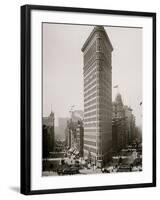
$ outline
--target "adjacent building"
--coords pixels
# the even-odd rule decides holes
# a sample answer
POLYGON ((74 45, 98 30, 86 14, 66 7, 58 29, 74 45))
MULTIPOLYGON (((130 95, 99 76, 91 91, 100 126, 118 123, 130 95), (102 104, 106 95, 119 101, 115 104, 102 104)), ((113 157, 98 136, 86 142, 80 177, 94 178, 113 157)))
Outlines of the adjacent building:
POLYGON ((128 141, 128 144, 131 144, 135 138, 135 117, 132 112, 132 109, 130 107, 126 106, 124 106, 125 115, 126 121, 126 127, 127 131, 128 135, 127 133, 128 139, 127 137, 128 141))
POLYGON ((132 109, 129 107, 123 104, 122 98, 120 93, 118 93, 116 97, 114 102, 112 104, 112 140, 113 152, 117 153, 118 152, 123 148, 132 143, 135 137, 135 117, 132 112, 132 109))
POLYGON ((64 141, 65 139, 65 131, 67 124, 67 120, 68 122, 69 118, 62 117, 64 118, 60 117, 62 118, 58 118, 58 124, 55 128, 55 136, 57 140, 59 140, 64 141))
POLYGON ((121 149, 126 146, 127 142, 127 136, 125 122, 125 114, 124 107, 121 95, 118 93, 116 97, 114 102, 112 104, 112 138, 113 152, 117 152, 121 149))
POLYGON ((91 160, 97 165, 101 165, 106 163, 109 157, 111 151, 112 143, 112 64, 112 60, 111 60, 113 48, 109 38, 103 26, 96 26, 93 30, 84 44, 82 49, 84 60, 83 75, 84 73, 84 155, 91 155, 91 160))
POLYGON ((54 129, 54 113, 51 111, 50 115, 47 117, 43 117, 43 128, 42 132, 43 136, 42 135, 43 151, 43 158, 46 158, 50 156, 50 153, 54 151, 55 136, 54 129))
POLYGON ((71 118, 68 120, 67 125, 65 132, 66 136, 66 146, 74 153, 75 153, 81 157, 83 156, 83 150, 84 136, 83 119, 83 111, 78 110, 76 110, 71 113, 71 118))

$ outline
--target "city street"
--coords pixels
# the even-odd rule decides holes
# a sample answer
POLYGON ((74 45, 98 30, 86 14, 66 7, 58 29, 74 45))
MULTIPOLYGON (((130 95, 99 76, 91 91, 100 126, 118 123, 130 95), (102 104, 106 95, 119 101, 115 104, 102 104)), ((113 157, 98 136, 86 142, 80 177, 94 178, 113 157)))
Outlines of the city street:
POLYGON ((43 176, 53 176, 64 175, 89 174, 109 173, 130 172, 137 172, 142 171, 142 161, 141 146, 140 148, 136 148, 132 146, 128 146, 127 148, 123 149, 116 155, 112 156, 112 157, 111 161, 101 168, 97 168, 96 165, 91 164, 88 160, 84 159, 83 157, 79 158, 80 157, 73 155, 70 151, 64 150, 63 155, 60 151, 59 154, 64 156, 60 158, 51 158, 47 159, 48 165, 47 171, 43 171, 43 176), (53 169, 53 166, 57 166, 57 167, 53 169))

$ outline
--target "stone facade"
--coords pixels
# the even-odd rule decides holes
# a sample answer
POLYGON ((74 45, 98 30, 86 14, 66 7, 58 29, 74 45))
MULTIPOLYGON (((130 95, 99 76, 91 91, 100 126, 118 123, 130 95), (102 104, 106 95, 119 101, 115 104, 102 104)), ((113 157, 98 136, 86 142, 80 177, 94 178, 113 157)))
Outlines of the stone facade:
POLYGON ((50 156, 50 153, 54 151, 55 136, 54 127, 54 114, 52 111, 48 117, 43 117, 43 127, 42 132, 43 130, 42 134, 43 134, 42 138, 43 146, 42 144, 43 148, 43 158, 46 158, 50 156))
POLYGON ((83 70, 84 74, 84 155, 91 155, 92 159, 96 165, 100 165, 107 162, 111 150, 112 138, 112 77, 111 54, 113 50, 111 43, 107 34, 103 26, 96 26, 91 33, 82 48, 84 59, 84 66, 83 70))
POLYGON ((125 105, 123 105, 123 103, 121 95, 118 93, 116 97, 114 102, 112 104, 112 138, 113 152, 118 152, 123 148, 132 143, 135 137, 135 117, 132 112, 132 109, 129 107, 125 105))
POLYGON ((126 106, 124 106, 125 115, 126 121, 126 125, 128 133, 128 142, 129 144, 132 143, 132 142, 135 138, 135 117, 132 112, 132 109, 130 107, 126 106))
POLYGON ((69 119, 67 124, 66 131, 66 146, 69 148, 78 152, 80 157, 84 156, 83 155, 83 139, 84 133, 83 124, 82 120, 74 121, 71 119, 69 119))

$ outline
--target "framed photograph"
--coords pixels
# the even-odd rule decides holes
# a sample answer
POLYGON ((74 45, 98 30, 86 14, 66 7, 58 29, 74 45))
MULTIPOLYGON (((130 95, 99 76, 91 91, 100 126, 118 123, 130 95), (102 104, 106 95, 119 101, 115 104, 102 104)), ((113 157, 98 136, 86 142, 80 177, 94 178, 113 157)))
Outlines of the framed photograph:
POLYGON ((128 11, 106 10, 83 8, 60 7, 33 5, 23 5, 21 9, 21 194, 36 194, 85 191, 132 188, 156 186, 156 13, 128 11))

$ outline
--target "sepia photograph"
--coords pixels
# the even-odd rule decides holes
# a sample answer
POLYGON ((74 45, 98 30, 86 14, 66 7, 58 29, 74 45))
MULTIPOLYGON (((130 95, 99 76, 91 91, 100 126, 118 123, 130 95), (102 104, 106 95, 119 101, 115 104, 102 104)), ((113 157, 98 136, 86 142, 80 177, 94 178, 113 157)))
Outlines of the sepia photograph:
POLYGON ((156 14, 147 12, 124 11, 83 8, 59 7, 51 6, 23 5, 21 11, 21 94, 21 194, 41 194, 119 189, 152 187, 156 187, 156 14))
POLYGON ((110 173, 114 174, 119 173, 130 173, 135 172, 139 173, 143 171, 143 126, 142 122, 143 116, 142 110, 143 104, 142 85, 143 79, 142 72, 143 50, 142 52, 143 31, 143 27, 136 27, 103 25, 88 25, 57 23, 43 22, 42 25, 42 112, 42 176, 88 175, 110 173))

